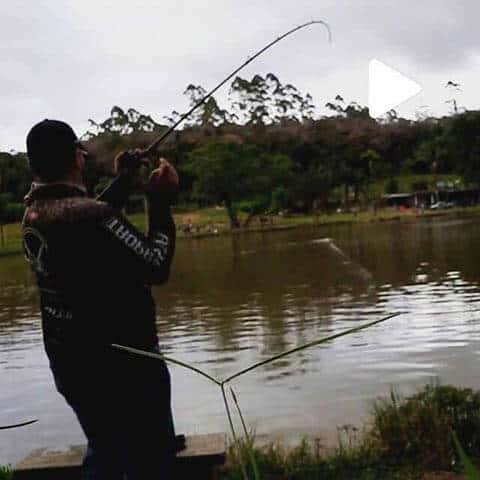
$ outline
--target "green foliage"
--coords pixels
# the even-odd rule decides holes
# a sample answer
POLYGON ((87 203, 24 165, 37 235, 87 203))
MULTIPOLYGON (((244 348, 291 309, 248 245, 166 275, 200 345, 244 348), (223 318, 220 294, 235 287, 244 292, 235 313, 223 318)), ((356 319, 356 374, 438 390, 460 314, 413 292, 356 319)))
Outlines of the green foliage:
POLYGON ((294 199, 296 205, 303 211, 310 211, 312 210, 315 199, 323 197, 324 193, 329 191, 333 183, 332 173, 321 166, 316 166, 312 165, 309 169, 296 175, 293 180, 289 197, 294 199))
POLYGON ((369 111, 367 107, 363 107, 355 102, 351 102, 346 106, 344 99, 341 95, 337 95, 332 102, 327 102, 324 106, 328 109, 336 116, 348 118, 369 118, 369 111))
POLYGON ((385 193, 390 194, 394 194, 399 192, 399 186, 398 182, 395 178, 391 177, 387 182, 385 186, 385 193))
POLYGON ((288 208, 291 202, 291 190, 287 189, 285 186, 279 185, 272 190, 271 207, 272 211, 276 213, 288 208))
POLYGON ((188 162, 184 167, 187 172, 195 176, 194 192, 199 199, 206 197, 215 202, 221 202, 227 199, 241 199, 244 193, 248 190, 251 181, 250 172, 255 173, 258 169, 256 162, 256 151, 250 146, 246 147, 241 144, 237 144, 218 142, 209 142, 196 149, 189 155, 188 162))
POLYGON ((404 400, 392 392, 390 399, 376 404, 374 410, 371 437, 378 445, 386 462, 394 464, 412 464, 427 468, 449 469, 458 462, 458 456, 450 432, 455 431, 468 454, 476 458, 480 458, 480 392, 475 392, 470 389, 461 389, 451 386, 427 386, 424 390, 404 400))
POLYGON ((450 158, 457 171, 462 174, 465 181, 471 184, 478 184, 480 181, 480 145, 478 141, 478 132, 480 128, 480 111, 468 111, 464 113, 450 117, 446 123, 445 129, 440 139, 446 157, 450 158))
POLYGON ((20 221, 22 219, 25 208, 23 204, 17 203, 8 203, 5 208, 3 218, 5 223, 12 223, 20 221))
MULTIPOLYGON (((340 95, 326 105, 332 115, 325 117, 313 118, 314 107, 311 95, 302 93, 295 85, 283 83, 273 72, 265 75, 253 75, 250 79, 236 77, 231 84, 227 105, 221 105, 213 96, 200 107, 178 132, 161 145, 161 154, 170 159, 179 170, 181 179, 179 201, 187 203, 197 202, 201 206, 210 206, 220 203, 227 205, 232 227, 239 226, 235 203, 243 210, 245 202, 266 204, 265 209, 309 212, 315 209, 328 210, 343 203, 348 210, 351 202, 365 206, 385 191, 377 186, 388 179, 386 192, 399 192, 393 179, 408 175, 461 175, 466 186, 478 187, 480 183, 480 146, 477 133, 480 128, 480 111, 469 111, 438 119, 429 118, 413 121, 401 118, 392 110, 382 122, 370 118, 367 108, 354 102, 347 103, 340 95)), ((126 109, 114 105, 108 118, 100 122, 90 121, 91 129, 83 136, 94 158, 87 169, 86 182, 88 189, 92 194, 98 181, 113 174, 112 162, 115 154, 121 150, 145 147, 168 127, 132 108, 126 109)), ((2 152, 0 156, 0 192, 9 192, 15 196, 10 203, 21 203, 30 181, 26 154, 2 152)), ((192 107, 207 93, 201 85, 189 84, 184 92, 192 107)), ((167 121, 172 124, 181 116, 174 111, 167 121)))
POLYGON ((11 203, 21 203, 23 200, 23 196, 27 193, 30 181, 30 177, 28 161, 26 155, 21 153, 14 153, 0 152, 0 194, 5 193, 10 193, 12 196, 10 200, 11 203))
POLYGON ((90 138, 100 134, 115 134, 123 136, 141 132, 151 132, 162 129, 162 126, 153 120, 151 116, 142 114, 131 107, 126 112, 120 106, 114 106, 111 110, 110 115, 105 121, 98 123, 90 119, 90 130, 85 134, 84 138, 90 138))
POLYGON ((236 207, 238 211, 244 212, 250 215, 258 215, 265 212, 269 207, 269 200, 267 196, 259 196, 249 200, 243 200, 236 203, 236 207))
POLYGON ((24 205, 20 203, 14 203, 14 195, 11 193, 0 193, 0 225, 10 223, 17 222, 21 220, 23 215, 24 209, 24 205))
POLYGON ((302 122, 313 118, 314 105, 310 94, 303 95, 293 84, 282 84, 278 77, 272 73, 268 73, 265 77, 255 74, 250 81, 237 76, 232 83, 230 89, 231 109, 233 113, 232 118, 243 124, 258 125, 277 123, 284 121, 302 122))
POLYGON ((465 452, 455 432, 452 432, 452 436, 460 459, 464 467, 468 480, 480 480, 480 472, 477 470, 468 456, 465 452))
POLYGON ((211 141, 194 150, 188 157, 188 162, 184 165, 184 169, 195 178, 193 185, 194 194, 197 199, 213 203, 223 203, 227 209, 233 226, 239 225, 235 206, 239 204, 256 211, 266 208, 270 203, 272 189, 276 186, 287 183, 291 173, 291 162, 287 156, 279 154, 266 154, 253 145, 247 145, 240 143, 227 143, 219 141, 211 141))
POLYGON ((13 472, 10 467, 6 466, 0 466, 0 480, 11 480, 13 477, 13 472))
POLYGON ((0 193, 0 211, 1 211, 5 210, 6 206, 11 203, 13 198, 13 194, 9 192, 5 192, 7 193, 0 193))
POLYGON ((432 168, 436 168, 437 152, 437 148, 438 148, 436 139, 429 139, 420 144, 419 146, 413 154, 413 156, 407 160, 407 165, 413 173, 421 174, 425 174, 429 173, 432 168))
MULTIPOLYGON (((229 121, 231 117, 227 110, 221 109, 214 97, 211 97, 199 107, 188 120, 187 126, 217 126, 229 121)), ((190 107, 192 107, 198 103, 207 93, 205 89, 199 85, 189 84, 183 94, 189 98, 190 107)), ((178 114, 172 113, 172 122, 176 121, 178 114)))
MULTIPOLYGON (((380 463, 378 457, 373 450, 359 446, 352 448, 337 448, 333 453, 326 453, 319 440, 311 443, 304 439, 296 448, 287 448, 277 444, 270 444, 263 448, 259 447, 253 448, 257 466, 263 480, 358 480, 404 480, 416 478, 408 469, 394 469, 380 463)), ((243 478, 241 469, 238 463, 238 451, 232 446, 227 453, 228 462, 219 475, 221 480, 239 480, 243 478)), ((253 468, 249 465, 247 473, 249 478, 254 478, 253 468)), ((242 448, 248 448, 243 444, 242 448)))
POLYGON ((361 154, 360 159, 363 166, 363 178, 360 179, 360 184, 364 189, 367 193, 371 184, 373 184, 376 179, 380 179, 385 177, 388 172, 388 168, 386 164, 380 155, 376 150, 369 148, 361 154))

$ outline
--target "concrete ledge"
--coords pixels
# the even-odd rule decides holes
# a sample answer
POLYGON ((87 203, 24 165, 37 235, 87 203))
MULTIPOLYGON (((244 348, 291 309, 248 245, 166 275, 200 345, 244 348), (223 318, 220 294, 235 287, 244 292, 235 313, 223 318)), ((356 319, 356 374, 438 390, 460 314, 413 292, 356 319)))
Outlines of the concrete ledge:
MULTIPOLYGON (((80 480, 80 470, 86 446, 71 446, 67 450, 57 451, 50 449, 40 449, 33 452, 16 466, 14 473, 14 480, 80 480)), ((207 435, 186 436, 186 449, 178 453, 177 457, 176 474, 177 478, 192 478, 204 480, 215 478, 215 467, 224 464, 226 451, 226 438, 224 434, 207 434, 207 435)))

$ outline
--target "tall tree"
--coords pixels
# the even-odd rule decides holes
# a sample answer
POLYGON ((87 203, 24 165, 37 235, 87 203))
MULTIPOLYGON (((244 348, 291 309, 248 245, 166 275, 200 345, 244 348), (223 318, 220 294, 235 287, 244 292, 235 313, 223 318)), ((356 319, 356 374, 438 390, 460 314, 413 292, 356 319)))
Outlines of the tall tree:
POLYGON ((258 200, 262 196, 262 203, 268 205, 271 201, 272 192, 275 186, 288 184, 291 173, 292 165, 290 159, 286 155, 264 153, 255 146, 238 143, 223 142, 218 140, 213 140, 197 148, 190 153, 186 169, 194 178, 193 187, 197 199, 212 203, 222 203, 226 208, 232 228, 239 228, 240 224, 237 212, 238 203, 244 200, 250 200, 254 197, 258 200))
MULTIPOLYGON (((220 108, 215 98, 212 95, 208 100, 201 105, 192 115, 189 119, 187 124, 191 126, 200 126, 204 127, 209 126, 218 126, 227 122, 230 120, 230 114, 225 110, 220 108)), ((202 86, 189 84, 183 94, 189 98, 190 107, 192 107, 198 103, 207 93, 207 92, 202 86)))
POLYGON ((153 132, 164 127, 153 120, 151 116, 143 114, 132 108, 125 111, 121 107, 115 106, 111 109, 109 117, 102 122, 98 123, 89 118, 90 128, 82 138, 88 139, 103 133, 123 135, 123 136, 141 132, 153 132))
POLYGON ((276 75, 269 73, 264 77, 258 74, 253 76, 251 80, 247 80, 238 76, 234 80, 231 85, 230 92, 232 107, 236 120, 243 124, 265 124, 278 123, 286 120, 303 121, 313 119, 314 105, 310 94, 303 95, 296 87, 291 84, 283 85, 276 75))
POLYGON ((465 183, 480 185, 480 139, 479 135, 480 129, 480 111, 467 111, 467 112, 455 115, 447 120, 446 125, 441 141, 446 155, 454 162, 455 170, 463 175, 465 183))
POLYGON ((27 158, 24 153, 16 153, 0 152, 0 193, 5 192, 9 192, 12 196, 11 202, 23 202, 23 197, 28 189, 30 181, 30 172, 27 158))

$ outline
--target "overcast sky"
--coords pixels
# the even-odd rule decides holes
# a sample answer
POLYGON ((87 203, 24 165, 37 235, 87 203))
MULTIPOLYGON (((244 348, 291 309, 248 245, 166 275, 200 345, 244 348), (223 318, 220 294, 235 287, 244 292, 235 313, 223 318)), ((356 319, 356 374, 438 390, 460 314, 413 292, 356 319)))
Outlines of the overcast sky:
MULTIPOLYGON (((89 118, 100 121, 107 117, 112 106, 133 107, 159 121, 173 110, 182 111, 187 105, 182 93, 189 82, 211 88, 236 66, 269 41, 297 24, 320 18, 331 25, 333 40, 329 45, 325 31, 321 26, 304 30, 280 43, 245 69, 243 77, 273 72, 284 82, 292 83, 303 92, 310 92, 316 105, 320 107, 340 93, 346 100, 366 104, 368 99, 368 64, 371 58, 377 58, 419 82, 424 88, 422 93, 397 109, 401 115, 412 116, 418 108, 440 116, 452 108, 444 102, 454 96, 444 85, 450 80, 461 83, 463 91, 455 93, 459 106, 476 110, 480 105, 480 36, 479 32, 480 4, 477 0, 190 0, 161 1, 154 0, 2 0, 0 7, 0 150, 25 150, 24 139, 29 127, 45 118, 62 119, 72 124, 79 136, 87 130, 89 118)), ((226 88, 218 99, 226 96, 226 88)))

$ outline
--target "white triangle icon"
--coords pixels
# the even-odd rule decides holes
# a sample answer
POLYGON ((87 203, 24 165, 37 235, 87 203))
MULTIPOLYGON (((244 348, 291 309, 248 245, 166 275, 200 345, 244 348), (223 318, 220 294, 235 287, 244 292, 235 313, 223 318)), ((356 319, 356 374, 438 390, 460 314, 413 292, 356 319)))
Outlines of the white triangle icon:
POLYGON ((371 117, 375 118, 380 116, 416 95, 422 90, 422 87, 416 82, 408 78, 396 70, 376 59, 372 59, 369 64, 369 112, 371 117))

